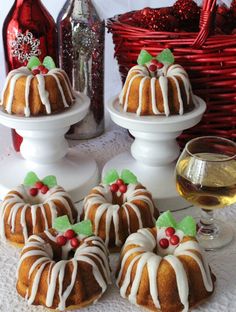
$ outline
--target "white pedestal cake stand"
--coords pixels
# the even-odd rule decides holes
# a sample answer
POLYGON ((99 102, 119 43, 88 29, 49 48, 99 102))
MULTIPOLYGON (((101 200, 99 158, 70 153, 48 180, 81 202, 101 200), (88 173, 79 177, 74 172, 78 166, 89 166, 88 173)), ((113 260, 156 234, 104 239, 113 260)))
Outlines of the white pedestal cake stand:
POLYGON ((206 108, 206 103, 201 99, 195 96, 195 102, 196 106, 194 110, 181 116, 171 116, 167 117, 161 116, 138 116, 135 114, 123 112, 117 97, 108 104, 108 110, 113 121, 118 125, 129 130, 135 139, 131 147, 131 152, 122 153, 111 160, 106 164, 103 170, 103 176, 111 167, 120 170, 127 168, 136 174, 140 182, 144 185, 151 191, 156 202, 160 210, 177 210, 191 206, 190 204, 181 198, 176 191, 174 174, 175 166, 175 162, 179 155, 180 149, 176 139, 184 130, 192 127, 200 121, 206 108))
POLYGON ((69 148, 68 144, 64 136, 71 126, 81 120, 86 116, 89 106, 89 99, 84 95, 78 94, 74 105, 62 113, 48 116, 27 118, 8 114, 0 110, 0 123, 7 127, 14 128, 23 138, 23 142, 20 149, 20 153, 13 153, 4 158, 0 162, 0 170, 1 174, 0 183, 0 198, 4 197, 9 190, 22 183, 27 172, 34 171, 42 178, 48 175, 56 175, 59 185, 63 186, 70 194, 75 202, 80 201, 87 193, 98 181, 98 170, 96 162, 90 157, 81 155, 77 152, 69 148))

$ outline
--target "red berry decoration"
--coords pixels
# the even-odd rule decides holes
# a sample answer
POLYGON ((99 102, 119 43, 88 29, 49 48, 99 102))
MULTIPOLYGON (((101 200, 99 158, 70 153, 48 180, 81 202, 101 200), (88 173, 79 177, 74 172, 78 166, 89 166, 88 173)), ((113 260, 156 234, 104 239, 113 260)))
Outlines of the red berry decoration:
POLYGON ((50 71, 46 68, 45 68, 41 70, 42 75, 43 74, 46 74, 50 71))
POLYGON ((61 235, 62 236, 57 236, 56 240, 58 245, 60 246, 64 246, 67 242, 67 238, 65 236, 61 235))
POLYGON ((149 67, 150 72, 156 72, 157 68, 158 67, 154 64, 150 64, 149 67))
POLYGON ((110 191, 115 193, 116 192, 120 189, 119 188, 118 184, 114 183, 111 185, 110 186, 110 191))
POLYGON ((119 191, 122 193, 126 193, 127 191, 127 185, 124 184, 119 187, 119 191))
POLYGON ((173 235, 170 239, 170 243, 173 245, 178 245, 180 241, 179 237, 177 235, 173 235))
POLYGON ((40 181, 39 181, 35 183, 35 188, 40 189, 38 190, 43 189, 41 188, 45 185, 40 181))
POLYGON ((168 239, 164 238, 162 238, 159 242, 159 244, 161 248, 166 249, 169 247, 169 243, 168 239))
POLYGON ((47 193, 49 189, 48 186, 44 185, 41 189, 41 193, 44 194, 46 194, 47 193))
POLYGON ((43 65, 39 65, 38 68, 40 71, 44 70, 45 68, 45 66, 43 65))
POLYGON ((160 69, 165 65, 161 63, 158 61, 159 60, 154 59, 151 61, 151 64, 153 64, 159 69, 160 69))
POLYGON ((117 185, 120 186, 124 184, 125 184, 123 180, 122 179, 118 179, 116 182, 117 185))
POLYGON ((35 197, 38 193, 38 189, 36 188, 31 188, 29 191, 31 196, 35 197))
POLYGON ((71 239, 76 236, 76 233, 73 231, 75 230, 69 229, 64 233, 64 235, 67 239, 71 239))
POLYGON ((74 239, 73 237, 70 241, 70 243, 73 248, 77 248, 79 245, 79 240, 78 239, 74 237, 74 239))
POLYGON ((170 227, 166 228, 165 232, 168 237, 173 237, 171 236, 175 234, 175 229, 173 227, 170 227))
POLYGON ((38 69, 33 69, 32 71, 33 75, 35 75, 40 74, 40 70, 38 69))

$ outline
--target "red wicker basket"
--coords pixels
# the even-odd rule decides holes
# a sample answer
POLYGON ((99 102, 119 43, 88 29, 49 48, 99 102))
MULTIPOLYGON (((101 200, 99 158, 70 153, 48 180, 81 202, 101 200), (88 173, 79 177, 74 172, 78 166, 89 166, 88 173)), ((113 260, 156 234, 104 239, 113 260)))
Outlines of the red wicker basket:
POLYGON ((181 137, 182 143, 194 137, 204 135, 216 135, 235 140, 236 138, 236 131, 235 127, 236 123, 236 34, 211 35, 210 32, 214 18, 213 17, 216 5, 216 0, 205 0, 203 4, 199 28, 199 33, 179 32, 158 32, 133 26, 127 23, 134 12, 127 13, 108 20, 108 29, 113 35, 113 39, 115 46, 115 57, 117 58, 122 79, 124 83, 129 69, 137 63, 137 58, 141 49, 145 49, 155 56, 165 48, 170 48, 175 56, 176 62, 183 65, 189 74, 193 88, 195 94, 203 98, 207 103, 207 110, 201 122, 193 128, 184 132, 181 137))

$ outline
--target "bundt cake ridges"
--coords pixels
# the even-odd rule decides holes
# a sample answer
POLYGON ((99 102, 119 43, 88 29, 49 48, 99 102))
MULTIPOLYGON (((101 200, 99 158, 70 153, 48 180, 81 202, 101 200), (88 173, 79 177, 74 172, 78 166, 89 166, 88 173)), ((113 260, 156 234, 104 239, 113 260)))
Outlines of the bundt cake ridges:
POLYGON ((63 310, 72 306, 81 307, 88 304, 92 301, 97 300, 105 291, 110 280, 110 272, 108 260, 108 252, 102 240, 98 237, 93 236, 85 238, 81 238, 81 244, 75 252, 72 258, 68 260, 69 250, 63 251, 63 247, 57 247, 56 242, 57 231, 51 230, 39 235, 31 236, 23 249, 17 271, 17 290, 20 295, 28 300, 28 304, 42 305, 54 309, 63 310))
POLYGON ((27 188, 22 185, 9 192, 1 204, 0 217, 0 235, 3 240, 8 239, 13 242, 20 245, 26 241, 30 235, 41 232, 50 228, 51 228, 54 218, 67 214, 71 222, 75 221, 77 217, 77 211, 67 192, 62 187, 58 186, 51 188, 45 196, 41 195, 43 199, 43 202, 38 204, 29 204, 28 199, 27 188))
MULTIPOLYGON (((14 113, 19 114, 13 108, 15 102, 19 100, 15 94, 15 88, 18 82, 22 78, 26 77, 25 84, 21 83, 20 86, 20 92, 24 94, 24 103, 19 103, 18 105, 24 106, 24 111, 21 113, 27 117, 30 116, 33 110, 33 103, 36 99, 30 99, 30 94, 32 91, 32 85, 34 81, 37 81, 37 85, 38 95, 40 101, 40 105, 45 107, 46 114, 50 114, 57 111, 61 110, 59 103, 57 109, 55 109, 55 103, 51 104, 49 99, 50 95, 50 92, 58 92, 55 90, 48 90, 46 87, 46 82, 49 77, 53 78, 55 80, 58 91, 62 104, 65 108, 71 106, 74 100, 74 96, 70 82, 66 74, 63 70, 57 68, 50 70, 46 75, 39 74, 35 76, 31 74, 33 73, 26 67, 21 67, 10 72, 7 77, 4 88, 2 92, 1 100, 1 104, 9 114, 14 113), (7 90, 9 91, 7 94, 7 90)), ((37 112, 33 115, 42 114, 42 107, 39 107, 37 112)), ((58 97, 57 100, 59 102, 58 97)))
POLYGON ((151 194, 142 185, 130 184, 127 187, 127 192, 118 199, 119 203, 117 202, 117 198, 114 198, 114 194, 110 190, 109 185, 102 184, 92 189, 92 190, 88 196, 84 200, 82 219, 91 219, 94 233, 103 239, 106 245, 113 251, 118 250, 123 244, 127 236, 132 232, 134 232, 143 227, 151 227, 154 225, 155 221, 159 214, 152 200, 151 194))
POLYGON ((208 265, 205 260, 199 245, 195 239, 191 237, 184 237, 173 253, 163 257, 157 254, 157 229, 142 229, 135 233, 130 235, 127 239, 121 254, 120 265, 117 276, 117 284, 120 289, 121 296, 128 299, 132 303, 143 306, 153 311, 172 312, 186 311, 208 297, 213 292, 213 288, 212 276, 208 265))
POLYGON ((138 65, 131 68, 126 79, 125 83, 119 98, 120 102, 123 107, 124 111, 136 113, 138 115, 157 115, 164 114, 168 116, 173 113, 182 115, 186 110, 190 110, 193 104, 192 89, 186 72, 183 67, 177 64, 175 64, 160 70, 164 73, 157 77, 152 77, 146 66, 138 65), (133 89, 136 82, 137 84, 135 91, 133 89), (170 90, 172 98, 170 102, 170 90), (173 93, 173 88, 175 89, 175 93, 173 93))

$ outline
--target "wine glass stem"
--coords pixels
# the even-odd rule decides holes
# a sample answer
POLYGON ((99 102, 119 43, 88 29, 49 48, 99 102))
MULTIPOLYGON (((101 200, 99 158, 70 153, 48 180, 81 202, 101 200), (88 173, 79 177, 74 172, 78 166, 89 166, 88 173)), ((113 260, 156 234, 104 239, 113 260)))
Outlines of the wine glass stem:
POLYGON ((209 238, 215 238, 218 234, 219 230, 217 225, 215 224, 213 214, 214 212, 211 210, 201 209, 201 218, 200 218, 198 234, 205 236, 206 236, 209 238))

